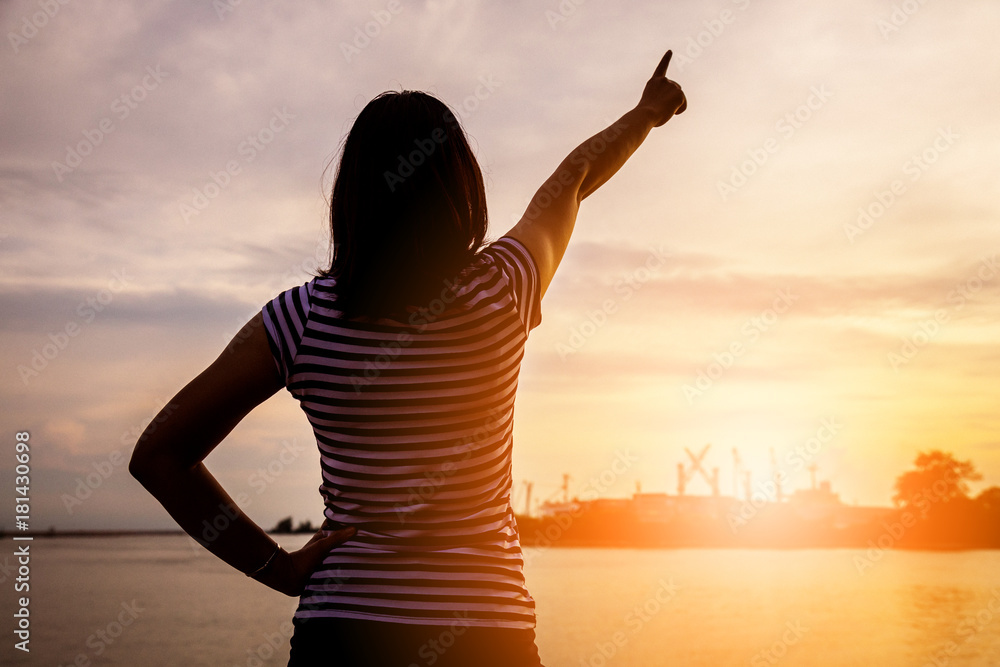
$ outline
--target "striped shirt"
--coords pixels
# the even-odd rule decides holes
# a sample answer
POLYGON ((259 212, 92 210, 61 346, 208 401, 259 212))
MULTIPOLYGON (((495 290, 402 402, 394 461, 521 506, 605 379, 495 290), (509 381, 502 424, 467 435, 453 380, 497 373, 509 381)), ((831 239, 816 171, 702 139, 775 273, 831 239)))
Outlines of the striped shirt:
POLYGON ((328 521, 355 526, 358 534, 333 550, 309 581, 295 613, 295 618, 334 617, 438 625, 455 624, 520 628, 535 627, 534 602, 525 588, 522 553, 511 503, 511 469, 513 414, 519 370, 527 335, 541 321, 538 273, 532 256, 518 240, 505 236, 483 248, 456 277, 443 283, 442 293, 425 306, 409 308, 405 319, 344 319, 333 305, 333 278, 317 278, 284 292, 265 305, 262 314, 273 356, 289 392, 298 400, 314 430, 321 458, 322 482, 319 488, 328 521))

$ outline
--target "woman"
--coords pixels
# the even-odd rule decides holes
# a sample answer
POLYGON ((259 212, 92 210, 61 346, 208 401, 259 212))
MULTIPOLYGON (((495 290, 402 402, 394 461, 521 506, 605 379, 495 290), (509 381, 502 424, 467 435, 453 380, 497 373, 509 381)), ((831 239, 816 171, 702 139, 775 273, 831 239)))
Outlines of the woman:
POLYGON ((541 321, 540 303, 568 244, 580 203, 612 176, 655 128, 687 108, 681 87, 665 77, 671 51, 658 63, 635 108, 573 151, 538 190, 520 221, 504 236, 482 248, 488 221, 482 175, 461 128, 443 103, 420 92, 385 93, 371 101, 359 115, 344 144, 331 201, 332 262, 310 282, 281 293, 244 327, 217 360, 171 399, 171 410, 139 439, 128 468, 188 533, 227 563, 275 590, 300 599, 293 621, 290 665, 540 665, 534 638, 534 602, 525 588, 520 545, 510 501, 513 408, 519 367, 528 332, 541 321), (298 399, 316 434, 321 457, 326 522, 303 548, 288 554, 238 508, 201 462, 247 413, 284 386, 298 399), (201 528, 223 513, 229 525, 208 541, 201 528))

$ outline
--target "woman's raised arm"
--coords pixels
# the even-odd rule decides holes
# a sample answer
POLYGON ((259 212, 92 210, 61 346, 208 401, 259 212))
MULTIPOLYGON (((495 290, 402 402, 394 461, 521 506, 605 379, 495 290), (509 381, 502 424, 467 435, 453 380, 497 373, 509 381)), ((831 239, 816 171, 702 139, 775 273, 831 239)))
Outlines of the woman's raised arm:
POLYGON ((610 126, 582 143, 563 160, 555 171, 538 189, 520 220, 507 234, 527 246, 538 266, 542 296, 552 279, 571 237, 580 203, 613 176, 645 139, 651 129, 663 125, 674 115, 682 113, 686 108, 686 99, 679 85, 665 77, 672 53, 667 51, 646 84, 638 104, 610 126))

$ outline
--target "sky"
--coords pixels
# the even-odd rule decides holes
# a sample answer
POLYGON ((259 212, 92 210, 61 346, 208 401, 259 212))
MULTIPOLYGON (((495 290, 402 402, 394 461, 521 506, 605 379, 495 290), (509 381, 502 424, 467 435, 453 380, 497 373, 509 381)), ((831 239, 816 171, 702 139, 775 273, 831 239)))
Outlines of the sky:
MULTIPOLYGON (((735 448, 758 486, 779 470, 786 475, 785 493, 810 486, 809 464, 847 504, 889 505, 894 481, 922 450, 942 449, 973 463, 985 478, 972 491, 1000 484, 1000 350, 1000 200, 996 199, 1000 141, 1000 58, 994 33, 1000 10, 994 0, 806 3, 778 0, 642 2, 582 1, 301 3, 221 0, 204 2, 0 3, 0 259, 0 397, 4 439, 3 477, 13 485, 15 432, 30 432, 33 529, 171 528, 171 518, 125 469, 136 439, 175 393, 213 361, 233 335, 274 295, 308 280, 327 258, 326 201, 339 144, 365 103, 383 90, 426 89, 457 110, 485 174, 493 240, 515 224, 533 193, 570 150, 632 108, 665 49, 675 51, 668 75, 684 88, 689 109, 652 133, 615 177, 583 203, 569 250, 542 304, 542 323, 528 338, 515 412, 514 503, 524 509, 526 482, 532 482, 535 502, 558 497, 564 473, 572 495, 630 496, 634 491, 675 493, 678 465, 709 444, 704 468, 718 467, 721 492, 732 493, 735 448)), ((321 521, 319 458, 307 420, 285 390, 251 412, 205 463, 256 522, 268 528, 283 516, 321 521)), ((688 493, 709 493, 705 480, 695 478, 688 493)), ((0 526, 11 526, 14 513, 5 502, 0 526)))

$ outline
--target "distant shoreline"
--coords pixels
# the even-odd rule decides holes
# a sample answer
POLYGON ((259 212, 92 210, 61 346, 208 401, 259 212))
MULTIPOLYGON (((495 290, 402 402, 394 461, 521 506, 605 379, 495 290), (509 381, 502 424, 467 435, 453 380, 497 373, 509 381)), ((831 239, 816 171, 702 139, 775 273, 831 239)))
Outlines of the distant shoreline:
POLYGON ((34 531, 11 533, 0 531, 0 538, 27 537, 35 538, 56 537, 103 537, 126 536, 157 535, 164 535, 187 534, 180 529, 165 529, 163 530, 83 530, 34 532, 34 531))
MULTIPOLYGON (((64 537, 113 537, 146 536, 187 535, 182 529, 165 529, 163 530, 78 530, 66 531, 20 532, 16 533, 0 532, 0 538, 28 537, 35 538, 64 537)), ((265 530, 269 534, 286 534, 265 530)))
MULTIPOLYGON (((742 544, 681 544, 667 545, 643 544, 645 545, 620 543, 612 544, 586 543, 572 542, 560 544, 556 543, 546 546, 534 544, 530 540, 522 540, 522 547, 547 549, 552 548, 569 549, 584 548, 637 549, 644 550, 671 549, 730 549, 783 550, 846 549, 854 550, 867 548, 864 546, 832 545, 742 544)), ((37 538, 70 537, 75 538, 98 537, 123 537, 187 535, 183 530, 75 530, 17 533, 0 533, 0 538, 26 537, 37 538)), ((952 545, 928 545, 895 545, 890 549, 900 551, 953 552, 967 551, 989 551, 1000 550, 1000 547, 990 546, 952 545)), ((305 533, 265 531, 269 534, 278 535, 292 535, 305 533)))

